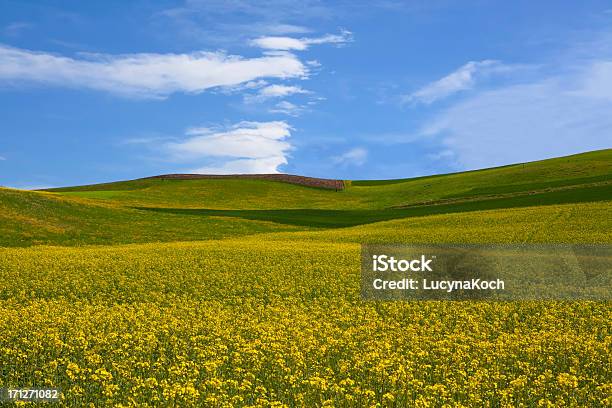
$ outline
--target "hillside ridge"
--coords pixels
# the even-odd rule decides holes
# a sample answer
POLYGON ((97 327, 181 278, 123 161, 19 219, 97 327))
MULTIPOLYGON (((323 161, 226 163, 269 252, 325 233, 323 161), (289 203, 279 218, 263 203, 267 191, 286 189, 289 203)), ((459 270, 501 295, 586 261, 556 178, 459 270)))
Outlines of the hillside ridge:
MULTIPOLYGON (((122 184, 151 180, 169 180, 244 179, 281 182, 308 187, 337 191, 350 190, 350 187, 370 187, 397 184, 411 183, 452 177, 473 176, 495 172, 516 169, 518 174, 523 170, 543 166, 554 165, 562 167, 570 163, 576 164, 589 162, 593 163, 609 161, 612 156, 612 149, 601 149, 592 151, 577 153, 569 155, 525 162, 511 163, 506 165, 455 172, 435 174, 404 178, 386 179, 351 179, 353 180, 314 177, 284 173, 234 174, 207 174, 185 173, 173 173, 150 176, 126 180, 119 180, 82 185, 55 187, 34 190, 37 191, 61 192, 85 190, 96 188, 104 190, 111 186, 116 186, 122 184)), ((584 172, 588 176, 590 171, 583 167, 580 171, 584 172)))
POLYGON ((137 180, 158 179, 185 180, 194 179, 237 179, 235 178, 279 181, 294 184, 317 188, 321 188, 339 191, 345 189, 345 184, 343 180, 312 177, 280 173, 272 173, 268 174, 229 174, 225 175, 211 174, 168 174, 146 177, 137 180))
MULTIPOLYGON (((470 218, 469 213, 488 211, 503 213, 510 211, 539 211, 550 215, 562 207, 581 212, 593 207, 591 228, 609 232, 609 215, 612 196, 612 149, 516 166, 407 180, 402 182, 382 182, 360 185, 347 181, 281 174, 227 175, 168 174, 121 182, 52 189, 42 192, 0 189, 0 243, 5 246, 56 245, 88 245, 203 240, 243 237, 249 235, 348 228, 409 218, 413 222, 430 217, 470 218), (331 186, 343 187, 336 193, 331 186), (318 188, 324 181, 328 188, 318 188)), ((566 224, 563 231, 569 231, 579 224, 566 224)), ((375 237, 376 226, 367 232, 375 237)))

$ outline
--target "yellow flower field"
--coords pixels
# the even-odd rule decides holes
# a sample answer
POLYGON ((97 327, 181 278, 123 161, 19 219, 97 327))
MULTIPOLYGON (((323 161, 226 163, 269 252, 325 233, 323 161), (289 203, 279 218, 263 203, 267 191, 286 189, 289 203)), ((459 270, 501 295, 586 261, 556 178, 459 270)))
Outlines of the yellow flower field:
POLYGON ((612 311, 608 302, 366 302, 359 299, 359 245, 351 243, 277 241, 248 238, 219 242, 155 244, 73 248, 44 247, 0 250, 0 367, 0 387, 59 387, 63 392, 62 406, 95 406, 347 406, 604 406, 612 404, 610 366, 612 311))

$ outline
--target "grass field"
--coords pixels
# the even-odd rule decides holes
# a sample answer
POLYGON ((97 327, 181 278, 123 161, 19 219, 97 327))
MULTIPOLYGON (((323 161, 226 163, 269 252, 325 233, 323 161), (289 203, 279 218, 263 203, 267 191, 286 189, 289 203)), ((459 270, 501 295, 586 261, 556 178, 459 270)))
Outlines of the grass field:
POLYGON ((360 300, 360 243, 612 243, 612 149, 545 161, 465 173, 392 181, 351 181, 346 191, 334 192, 276 182, 252 180, 145 180, 35 192, 0 189, 0 343, 0 387, 52 386, 62 388, 64 406, 336 406, 340 407, 469 406, 611 406, 612 376, 610 365, 612 307, 609 302, 507 302, 463 301, 384 302, 360 300))
POLYGON ((239 179, 164 180, 148 179, 88 186, 53 189, 49 190, 71 196, 82 197, 111 202, 132 207, 196 208, 235 210, 299 209, 381 209, 448 200, 459 201, 472 199, 476 197, 489 198, 504 194, 518 195, 600 185, 609 186, 612 181, 612 149, 561 158, 479 171, 405 180, 381 181, 352 181, 346 190, 338 192, 268 181, 239 179))
POLYGON ((72 197, 64 197, 56 194, 20 191, 0 188, 0 246, 26 246, 39 244, 68 245, 113 244, 145 242, 164 242, 180 240, 196 240, 215 239, 266 232, 296 229, 288 225, 261 221, 248 221, 215 217, 207 217, 166 214, 158 214, 115 205, 105 202, 100 202, 72 197))

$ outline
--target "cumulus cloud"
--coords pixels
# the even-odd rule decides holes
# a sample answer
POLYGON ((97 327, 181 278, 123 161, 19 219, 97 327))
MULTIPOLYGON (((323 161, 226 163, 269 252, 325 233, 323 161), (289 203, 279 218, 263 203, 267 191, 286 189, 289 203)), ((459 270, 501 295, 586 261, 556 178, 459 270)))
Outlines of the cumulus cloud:
POLYGON ((319 37, 307 37, 297 38, 282 36, 270 36, 262 37, 252 40, 250 44, 264 49, 273 50, 295 50, 300 51, 308 49, 310 45, 321 44, 344 44, 352 41, 352 32, 343 29, 340 34, 329 34, 319 37))
POLYGON ((465 64, 455 71, 442 78, 427 85, 403 98, 404 102, 429 104, 461 91, 471 89, 475 85, 477 77, 495 73, 506 72, 514 68, 506 65, 498 61, 492 60, 484 60, 482 61, 471 61, 465 64))
POLYGON ((280 165, 287 164, 288 154, 292 147, 288 140, 291 135, 291 128, 285 121, 257 122, 248 122, 244 121, 224 129, 204 128, 193 128, 188 131, 185 139, 178 142, 166 143, 165 148, 173 160, 193 162, 199 162, 206 161, 205 165, 197 166, 193 171, 200 173, 233 174, 238 173, 278 173, 280 165))
POLYGON ((360 166, 365 164, 368 155, 368 151, 361 147, 356 147, 347 151, 340 155, 334 157, 333 160, 334 163, 340 165, 351 165, 360 166))
POLYGON ((227 161, 221 164, 199 167, 191 170, 190 172, 198 174, 264 174, 279 173, 278 167, 287 163, 287 161, 284 157, 276 156, 275 157, 252 159, 240 159, 227 161))
POLYGON ((282 79, 308 76, 308 71, 304 64, 293 54, 285 52, 278 52, 254 58, 247 58, 216 52, 196 52, 185 54, 161 54, 147 53, 116 55, 90 54, 75 58, 42 52, 38 52, 0 45, 0 83, 32 82, 58 86, 94 89, 134 97, 153 97, 162 98, 176 92, 199 93, 211 88, 235 86, 264 78, 275 78, 282 79))

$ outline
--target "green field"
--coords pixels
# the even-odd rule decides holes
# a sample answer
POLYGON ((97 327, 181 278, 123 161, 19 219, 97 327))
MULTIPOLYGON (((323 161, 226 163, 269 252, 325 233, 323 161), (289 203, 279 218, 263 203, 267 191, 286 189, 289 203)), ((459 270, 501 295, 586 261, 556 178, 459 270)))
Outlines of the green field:
POLYGON ((612 308, 609 302, 565 301, 496 302, 478 301, 381 302, 360 300, 360 243, 555 243, 612 244, 612 153, 610 149, 554 159, 469 172, 401 180, 346 181, 347 189, 338 192, 270 181, 235 179, 168 180, 149 179, 30 192, 0 188, 0 387, 61 387, 64 406, 281 406, 394 407, 417 406, 612 406, 612 373, 610 366, 612 308))
MULTIPOLYGON (((238 210, 297 209, 383 209, 444 201, 463 201, 478 198, 495 198, 524 195, 598 186, 609 186, 612 179, 612 150, 605 150, 548 160, 478 171, 412 179, 374 182, 370 181, 350 181, 347 189, 339 192, 268 181, 236 179, 165 180, 149 179, 85 186, 53 189, 49 190, 68 196, 74 196, 121 204, 132 207, 191 208, 238 210)), ((610 190, 604 189, 602 199, 610 195, 610 190)))
POLYGON ((3 226, 2 231, 5 246, 19 246, 43 243, 65 245, 183 241, 215 239, 278 231, 340 228, 391 220, 443 214, 607 201, 612 198, 612 149, 554 159, 463 173, 399 180, 373 181, 348 181, 346 190, 338 192, 270 181, 237 179, 166 180, 148 179, 75 187, 51 189, 46 194, 0 190, 3 226))

